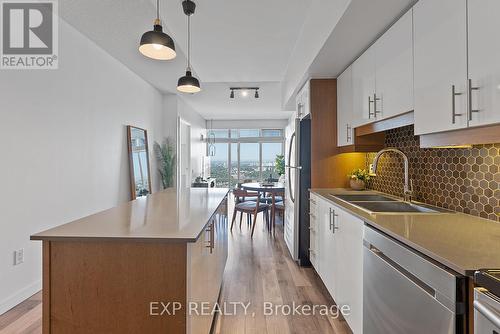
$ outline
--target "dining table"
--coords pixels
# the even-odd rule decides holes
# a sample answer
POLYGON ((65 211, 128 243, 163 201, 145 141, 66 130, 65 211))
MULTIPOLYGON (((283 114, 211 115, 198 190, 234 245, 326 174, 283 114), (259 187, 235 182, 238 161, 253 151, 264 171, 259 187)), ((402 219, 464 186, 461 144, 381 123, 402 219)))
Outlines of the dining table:
POLYGON ((272 222, 270 230, 274 232, 275 218, 275 212, 276 196, 279 194, 284 194, 285 190, 285 184, 280 182, 252 182, 250 183, 243 183, 240 187, 246 190, 254 191, 265 194, 271 194, 272 199, 271 206, 271 213, 272 215, 271 220, 272 222))

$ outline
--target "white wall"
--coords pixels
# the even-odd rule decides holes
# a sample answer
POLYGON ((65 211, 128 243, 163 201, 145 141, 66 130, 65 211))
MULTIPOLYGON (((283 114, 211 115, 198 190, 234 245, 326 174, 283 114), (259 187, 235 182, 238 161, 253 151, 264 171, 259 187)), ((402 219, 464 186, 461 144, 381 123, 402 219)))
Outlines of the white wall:
POLYGON ((191 126, 191 176, 194 178, 202 174, 202 168, 203 158, 206 154, 206 150, 204 142, 202 140, 202 136, 206 136, 206 120, 198 114, 196 110, 195 110, 181 98, 178 99, 178 111, 179 117, 191 126))
MULTIPOLYGON (((41 242, 28 240, 31 234, 116 205, 129 199, 129 176, 125 126, 129 124, 148 129, 151 151, 153 140, 161 141, 164 136, 169 135, 175 140, 176 110, 172 119, 171 102, 163 98, 162 94, 66 23, 60 20, 59 37, 59 70, 17 71, 0 71, 0 141, 2 149, 0 168, 2 179, 2 190, 0 194, 0 314, 41 288, 41 242), (13 267, 13 251, 21 248, 25 249, 25 263, 13 267)), ((153 153, 151 156, 154 191, 159 185, 153 153)), ((183 110, 187 118, 195 119, 193 111, 183 110)), ((204 127, 204 122, 196 118, 197 127, 204 127)))

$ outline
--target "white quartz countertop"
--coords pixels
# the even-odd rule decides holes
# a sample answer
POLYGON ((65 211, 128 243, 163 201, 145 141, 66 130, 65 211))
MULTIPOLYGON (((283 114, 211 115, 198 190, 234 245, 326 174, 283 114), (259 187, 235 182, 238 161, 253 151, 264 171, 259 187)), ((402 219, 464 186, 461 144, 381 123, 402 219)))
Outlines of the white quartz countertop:
POLYGON ((210 219, 224 201, 229 191, 227 188, 191 188, 180 191, 173 189, 166 190, 122 204, 118 206, 77 220, 30 236, 32 240, 67 240, 98 239, 177 242, 195 242, 209 223, 210 219))

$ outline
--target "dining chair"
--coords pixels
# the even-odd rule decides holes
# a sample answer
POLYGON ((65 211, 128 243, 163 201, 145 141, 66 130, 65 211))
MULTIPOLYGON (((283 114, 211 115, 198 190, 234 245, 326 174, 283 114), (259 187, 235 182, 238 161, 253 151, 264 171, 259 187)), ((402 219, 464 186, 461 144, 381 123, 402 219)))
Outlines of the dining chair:
POLYGON ((240 189, 234 189, 233 194, 235 198, 235 205, 230 230, 232 230, 238 211, 241 214, 240 219, 240 230, 241 228, 243 214, 253 215, 253 219, 251 236, 253 237, 255 227, 258 213, 262 212, 266 223, 269 227, 269 205, 264 203, 260 203, 260 198, 261 194, 257 192, 250 192, 246 190, 240 189), (257 201, 245 201, 245 198, 257 198, 257 201))
POLYGON ((284 192, 280 191, 282 192, 273 192, 272 195, 271 217, 272 226, 271 227, 274 234, 275 229, 276 213, 279 213, 284 218, 285 205, 284 201, 285 197, 284 196, 284 192))

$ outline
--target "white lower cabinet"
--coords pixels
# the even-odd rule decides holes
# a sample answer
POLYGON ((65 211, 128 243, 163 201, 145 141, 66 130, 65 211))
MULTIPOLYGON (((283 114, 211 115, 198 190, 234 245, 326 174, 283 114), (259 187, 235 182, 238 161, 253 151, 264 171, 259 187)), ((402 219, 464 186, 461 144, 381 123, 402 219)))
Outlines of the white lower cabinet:
MULTIPOLYGON (((362 319, 363 301, 362 295, 363 287, 363 258, 362 254, 363 244, 363 230, 364 222, 358 218, 350 214, 336 205, 313 194, 310 199, 316 202, 314 206, 317 215, 314 221, 317 236, 315 236, 315 262, 311 261, 326 287, 338 306, 348 305, 350 309, 349 314, 345 318, 354 334, 362 333, 362 319)), ((311 232, 311 240, 313 240, 313 232, 311 232)))
POLYGON ((310 248, 309 246, 310 261, 313 267, 319 272, 319 266, 317 254, 318 254, 319 238, 319 227, 318 223, 319 219, 319 198, 315 195, 311 193, 310 200, 310 248))

